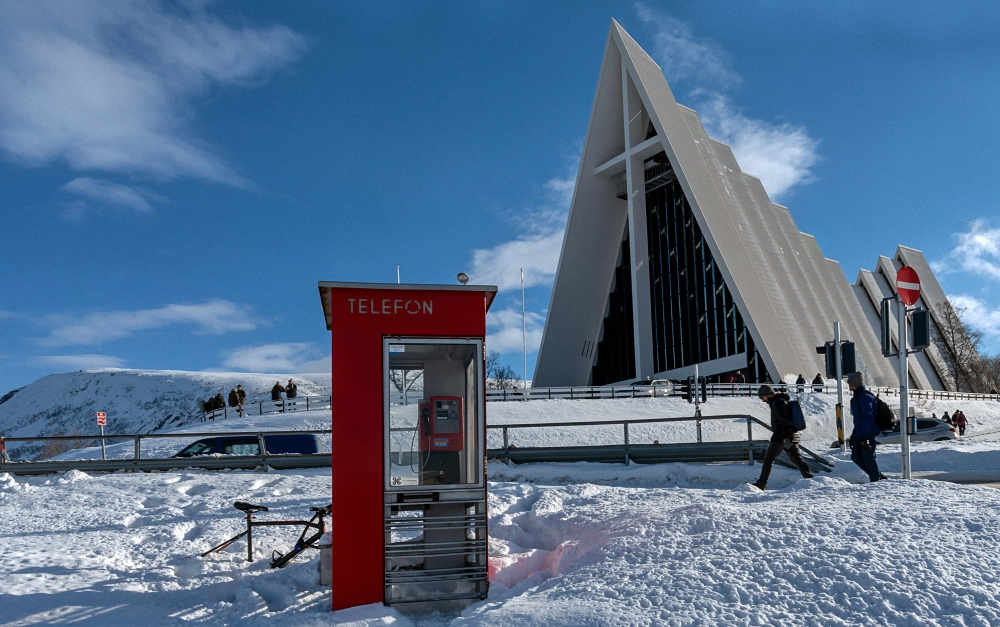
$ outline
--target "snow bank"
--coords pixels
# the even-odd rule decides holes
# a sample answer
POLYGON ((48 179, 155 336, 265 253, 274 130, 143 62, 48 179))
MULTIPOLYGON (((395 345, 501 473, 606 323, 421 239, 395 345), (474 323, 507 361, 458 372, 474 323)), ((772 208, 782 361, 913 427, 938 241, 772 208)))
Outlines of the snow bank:
POLYGON ((494 578, 490 599, 469 609, 452 625, 691 625, 695 624, 802 625, 994 625, 1000 623, 1000 580, 992 569, 1000 555, 1000 491, 924 481, 892 482, 854 486, 836 477, 800 481, 782 491, 762 493, 748 486, 733 490, 656 489, 585 485, 550 487, 501 483, 492 487, 490 507, 494 578))
POLYGON ((154 624, 318 626, 547 625, 615 624, 619 625, 770 624, 809 625, 1000 625, 1000 580, 993 568, 1000 558, 1000 490, 917 480, 854 485, 837 476, 798 481, 792 472, 777 468, 767 493, 736 483, 757 469, 735 464, 632 467, 577 464, 573 473, 619 472, 602 484, 586 481, 568 485, 511 481, 490 484, 491 596, 457 616, 405 616, 380 604, 329 613, 329 590, 318 585, 318 554, 308 552, 282 571, 266 567, 272 549, 287 550, 297 534, 293 529, 267 528, 255 531, 255 563, 246 562, 244 541, 203 560, 196 555, 244 529, 242 517, 230 504, 239 499, 272 507, 261 519, 308 516, 308 508, 330 502, 329 471, 116 473, 90 476, 76 471, 57 477, 12 477, 0 473, 0 551, 5 557, 0 583, 1 624, 77 623, 102 627, 154 624), (655 484, 671 476, 674 484, 655 484))

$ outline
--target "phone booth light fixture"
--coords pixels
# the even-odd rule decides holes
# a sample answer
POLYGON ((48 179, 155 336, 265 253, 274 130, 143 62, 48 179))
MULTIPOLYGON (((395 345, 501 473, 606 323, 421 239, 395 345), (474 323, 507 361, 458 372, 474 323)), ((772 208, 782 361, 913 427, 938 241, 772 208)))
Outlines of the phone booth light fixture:
POLYGON ((488 544, 486 522, 485 354, 486 314, 497 290, 496 286, 376 284, 320 282, 319 287, 327 326, 332 336, 331 387, 332 425, 331 449, 332 483, 332 604, 334 610, 378 602, 393 605, 442 602, 469 602, 486 597, 488 589, 488 544))

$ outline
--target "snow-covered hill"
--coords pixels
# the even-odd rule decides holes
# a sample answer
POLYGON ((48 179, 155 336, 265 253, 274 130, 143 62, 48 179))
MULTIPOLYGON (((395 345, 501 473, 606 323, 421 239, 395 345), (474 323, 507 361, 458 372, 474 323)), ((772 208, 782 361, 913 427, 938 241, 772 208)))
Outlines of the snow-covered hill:
MULTIPOLYGON (((296 381, 300 396, 329 394, 329 375, 264 374, 108 369, 95 369, 51 375, 38 380, 19 390, 0 405, 0 435, 10 436, 97 434, 96 411, 107 412, 107 433, 149 433, 180 427, 200 419, 197 401, 206 399, 221 391, 225 397, 238 383, 242 385, 251 401, 257 398, 270 399, 270 390, 276 381, 286 382, 290 377, 296 381)), ((38 453, 41 445, 11 446, 7 448, 19 457, 30 458, 38 453)))

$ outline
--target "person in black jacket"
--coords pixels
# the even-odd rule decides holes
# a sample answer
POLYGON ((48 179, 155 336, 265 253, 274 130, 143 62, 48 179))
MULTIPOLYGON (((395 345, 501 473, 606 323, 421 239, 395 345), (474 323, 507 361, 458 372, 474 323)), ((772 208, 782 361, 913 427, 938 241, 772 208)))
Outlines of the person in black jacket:
POLYGON ((794 429, 789 395, 783 392, 778 393, 769 385, 764 384, 758 389, 758 397, 770 406, 770 414, 772 434, 769 446, 765 454, 759 478, 752 485, 761 490, 765 488, 775 459, 784 449, 788 456, 804 478, 812 478, 812 473, 802 457, 798 444, 801 438, 800 434, 794 429))
POLYGON ((812 380, 813 388, 813 392, 818 393, 823 391, 823 386, 825 385, 825 381, 820 373, 817 373, 816 377, 812 380))
POLYGON ((297 386, 292 379, 288 379, 288 385, 285 387, 286 397, 290 399, 296 398, 297 394, 297 386))
POLYGON ((276 385, 272 388, 271 393, 272 401, 280 401, 285 388, 278 382, 276 381, 276 385))

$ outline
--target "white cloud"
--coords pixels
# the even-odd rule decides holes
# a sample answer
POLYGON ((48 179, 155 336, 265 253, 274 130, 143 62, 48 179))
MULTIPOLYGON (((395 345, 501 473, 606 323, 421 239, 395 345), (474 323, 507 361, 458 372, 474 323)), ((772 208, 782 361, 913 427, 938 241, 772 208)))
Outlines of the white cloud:
POLYGON ((148 200, 163 200, 157 196, 126 185, 114 183, 106 180, 87 177, 79 177, 64 185, 63 190, 83 197, 101 204, 122 207, 142 213, 151 212, 153 209, 148 200))
MULTIPOLYGON (((522 319, 520 309, 509 308, 504 310, 492 311, 487 314, 487 335, 486 342, 487 350, 492 351, 522 353, 522 319)), ((528 353, 537 351, 540 344, 544 322, 544 318, 538 314, 531 312, 527 312, 525 318, 525 336, 528 353)))
POLYGON ((478 249, 473 251, 472 267, 469 273, 472 283, 498 286, 500 291, 520 289, 520 268, 525 269, 525 287, 548 286, 553 280, 558 263, 564 232, 566 216, 575 184, 575 179, 552 178, 546 184, 546 205, 527 211, 520 218, 521 235, 514 240, 502 243, 490 249, 478 249))
POLYGON ((49 336, 40 340, 40 344, 50 346, 91 345, 130 336, 136 332, 167 327, 173 325, 189 325, 194 327, 194 332, 200 334, 222 334, 234 331, 248 331, 256 329, 262 322, 253 316, 249 307, 223 300, 213 299, 201 304, 172 304, 156 309, 129 311, 95 312, 80 317, 60 316, 50 316, 41 322, 54 327, 49 336))
POLYGON ((287 373, 294 372, 328 372, 330 367, 330 359, 314 359, 321 353, 314 343, 275 343, 264 345, 242 347, 233 351, 222 364, 226 367, 242 371, 287 373))
POLYGON ((794 186, 810 182, 813 178, 811 169, 819 160, 817 152, 819 142, 809 136, 805 128, 785 123, 777 125, 747 117, 733 107, 725 96, 715 95, 699 109, 699 113, 709 135, 731 147, 742 171, 760 178, 769 195, 776 201, 794 186))
POLYGON ((636 4, 636 10, 640 19, 654 28, 652 52, 670 83, 689 80, 701 85, 725 88, 740 84, 743 78, 731 68, 731 62, 728 54, 719 44, 708 38, 697 38, 687 24, 669 15, 641 4, 636 4))
POLYGON ((974 297, 966 295, 948 295, 947 298, 954 307, 966 309, 963 315, 963 322, 972 327, 981 331, 990 336, 1000 336, 1000 310, 993 308, 985 302, 974 297))
POLYGON ((144 174, 162 178, 189 176, 237 185, 246 184, 235 172, 189 129, 194 102, 216 86, 249 85, 298 59, 305 47, 305 38, 280 25, 259 28, 228 24, 205 11, 204 2, 186 2, 169 7, 154 0, 53 0, 40 3, 28 0, 0 3, 0 149, 28 164, 39 165, 63 159, 72 169, 144 174))
POLYGON ((977 220, 971 226, 969 232, 954 234, 959 243, 949 254, 947 260, 936 262, 932 265, 935 272, 951 272, 960 270, 988 277, 995 280, 1000 280, 1000 229, 989 229, 984 220, 977 220))
POLYGON ((653 54, 674 88, 682 85, 689 87, 687 96, 693 100, 709 135, 731 147, 742 171, 760 178, 769 195, 776 200, 797 185, 805 184, 813 180, 812 168, 818 161, 818 141, 810 137, 804 127, 786 123, 776 124, 747 117, 731 104, 724 92, 742 82, 742 78, 731 67, 728 55, 723 48, 709 38, 697 38, 688 25, 669 15, 638 3, 636 10, 641 20, 653 28, 653 54))
POLYGON ((113 367, 117 368, 121 368, 127 365, 124 359, 108 355, 90 354, 74 355, 42 356, 35 358, 35 362, 48 366, 76 370, 113 367))

